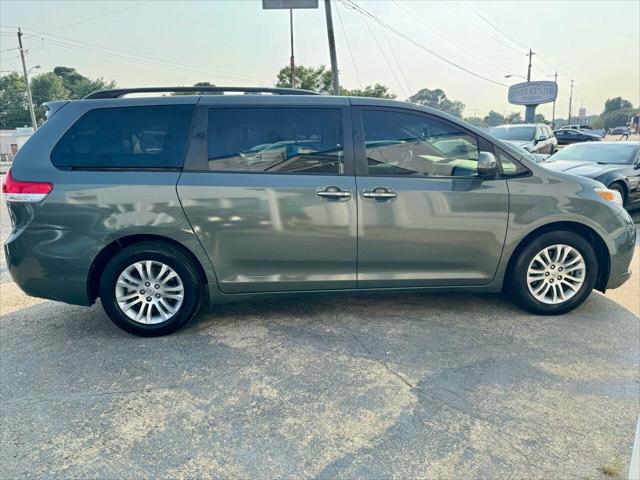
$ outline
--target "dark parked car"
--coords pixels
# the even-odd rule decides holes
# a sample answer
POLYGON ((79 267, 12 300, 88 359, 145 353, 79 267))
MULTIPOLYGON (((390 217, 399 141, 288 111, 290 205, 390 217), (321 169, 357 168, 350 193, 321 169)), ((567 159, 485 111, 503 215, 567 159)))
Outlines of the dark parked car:
POLYGON ((8 270, 16 283, 29 295, 89 306, 99 297, 108 316, 121 328, 139 335, 165 335, 185 325, 204 303, 211 305, 273 295, 321 292, 441 291, 507 292, 524 307, 539 314, 562 314, 580 305, 594 288, 602 291, 622 285, 629 278, 636 233, 630 215, 620 206, 617 194, 596 181, 545 169, 510 145, 469 124, 434 109, 392 100, 316 95, 301 90, 186 87, 111 90, 91 94, 84 100, 52 103, 49 118, 19 151, 2 187, 12 218, 12 232, 5 245, 8 270), (130 97, 134 93, 161 93, 210 91, 213 95, 130 97), (271 94, 223 95, 229 90, 271 94))
POLYGON ((557 171, 579 175, 599 181, 610 189, 618 192, 621 196, 625 207, 629 210, 640 206, 640 143, 630 141, 617 142, 585 143, 568 146, 552 156, 541 164, 545 167, 557 171))
POLYGON ((568 145, 568 144, 584 142, 600 141, 603 139, 598 135, 577 130, 569 129, 561 129, 554 131, 555 136, 559 145, 568 145))
POLYGON ((629 134, 631 133, 631 129, 629 127, 625 126, 618 126, 620 127, 615 127, 609 130, 609 135, 620 135, 629 134))
POLYGON ((489 131, 492 135, 500 139, 514 144, 525 149, 527 151, 534 154, 553 154, 557 149, 558 143, 550 127, 544 124, 516 124, 514 125, 504 125, 490 128, 489 131))

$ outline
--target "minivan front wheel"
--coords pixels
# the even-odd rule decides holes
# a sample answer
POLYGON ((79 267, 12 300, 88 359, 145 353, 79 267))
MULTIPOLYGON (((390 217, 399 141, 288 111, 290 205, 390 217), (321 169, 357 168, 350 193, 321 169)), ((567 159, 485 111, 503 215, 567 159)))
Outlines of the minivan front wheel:
POLYGON ((594 288, 599 269, 597 255, 589 242, 577 233, 570 231, 556 231, 543 234, 532 241, 522 250, 515 263, 511 277, 511 291, 522 306, 528 310, 540 314, 562 314, 575 308, 584 302, 594 288))
POLYGON ((171 333, 182 327, 196 314, 201 302, 201 289, 197 271, 191 259, 179 249, 169 244, 154 241, 136 244, 122 250, 108 263, 103 272, 100 283, 100 296, 103 307, 111 319, 121 328, 133 334, 144 336, 156 336, 171 333))

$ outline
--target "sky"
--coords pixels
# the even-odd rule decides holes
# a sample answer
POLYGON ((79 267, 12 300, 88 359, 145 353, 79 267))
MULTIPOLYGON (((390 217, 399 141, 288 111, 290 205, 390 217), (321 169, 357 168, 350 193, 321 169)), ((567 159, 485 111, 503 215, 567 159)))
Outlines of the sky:
MULTIPOLYGON (((607 98, 621 96, 640 106, 640 1, 483 1, 355 0, 356 4, 386 24, 387 29, 338 0, 332 0, 340 84, 351 89, 377 83, 385 84, 402 100, 422 88, 443 89, 449 97, 465 103, 465 116, 485 116, 489 110, 504 112, 524 110, 507 102, 508 85, 522 81, 527 72, 528 48, 534 49, 532 80, 551 80, 557 70, 559 90, 556 117, 567 117, 570 83, 574 79, 573 115, 583 106, 589 115, 600 113, 607 98)), ((86 76, 115 80, 119 86, 160 86, 191 85, 202 80, 225 86, 274 86, 277 71, 289 63, 289 16, 287 10, 262 10, 261 0, 172 1, 168 0, 126 1, 0 1, 0 71, 20 70, 15 27, 23 28, 28 67, 40 65, 38 72, 47 72, 60 65, 73 67, 86 76)), ((330 64, 323 0, 317 10, 294 10, 295 63, 311 66, 330 64)), ((551 118, 551 104, 540 105, 537 111, 551 118)))

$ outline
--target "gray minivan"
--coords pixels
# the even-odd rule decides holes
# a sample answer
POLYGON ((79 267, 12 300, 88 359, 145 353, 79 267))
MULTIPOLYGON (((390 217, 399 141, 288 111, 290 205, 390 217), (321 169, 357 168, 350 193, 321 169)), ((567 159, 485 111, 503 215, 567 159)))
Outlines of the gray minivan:
POLYGON ((267 295, 322 292, 435 291, 507 292, 526 309, 541 314, 562 314, 581 304, 594 289, 617 288, 629 278, 636 229, 617 194, 595 181, 541 168, 509 144, 442 112, 408 103, 380 99, 322 96, 299 90, 201 87, 125 89, 96 92, 82 100, 50 103, 49 118, 19 152, 2 186, 14 228, 4 247, 12 279, 29 295, 87 306, 99 299, 114 323, 137 335, 165 335, 188 323, 203 303, 212 305, 267 295), (132 94, 170 92, 198 94, 143 97, 132 94))

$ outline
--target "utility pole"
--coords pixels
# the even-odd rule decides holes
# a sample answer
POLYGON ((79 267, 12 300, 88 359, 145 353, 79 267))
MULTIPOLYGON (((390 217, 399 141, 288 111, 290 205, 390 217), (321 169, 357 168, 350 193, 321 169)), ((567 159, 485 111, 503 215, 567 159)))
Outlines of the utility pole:
MULTIPOLYGON (((538 105, 525 105, 525 123, 535 123, 535 110, 538 105)), ((528 84, 531 80, 532 57, 534 53, 530 48, 528 55, 529 58, 527 74, 527 82, 528 84)))
POLYGON ((531 80, 531 75, 532 61, 532 57, 535 53, 530 49, 528 55, 529 59, 527 77, 527 82, 530 82, 531 80))
POLYGON ((26 86, 27 95, 30 114, 32 123, 34 130, 37 130, 37 125, 31 91, 28 77, 25 59, 25 51, 23 47, 22 40, 22 33, 19 27, 18 30, 18 39, 19 49, 21 57, 24 77, 24 79, 26 86))
POLYGON ((337 60, 333 26, 331 8, 331 0, 324 0, 329 46, 331 63, 333 92, 336 96, 340 95, 337 60))
MULTIPOLYGON (((555 114, 556 100, 553 101, 552 114, 552 129, 555 129, 555 114)), ((557 79, 558 75, 557 70, 554 75, 554 84, 555 82, 557 87, 557 79)))
POLYGON ((573 87, 574 81, 572 78, 571 82, 570 95, 569 103, 568 122, 569 126, 571 123, 572 103, 573 87))
POLYGON ((294 44, 293 21, 293 9, 290 8, 290 34, 291 54, 290 58, 291 82, 291 87, 295 89, 295 69, 294 48, 294 44))

